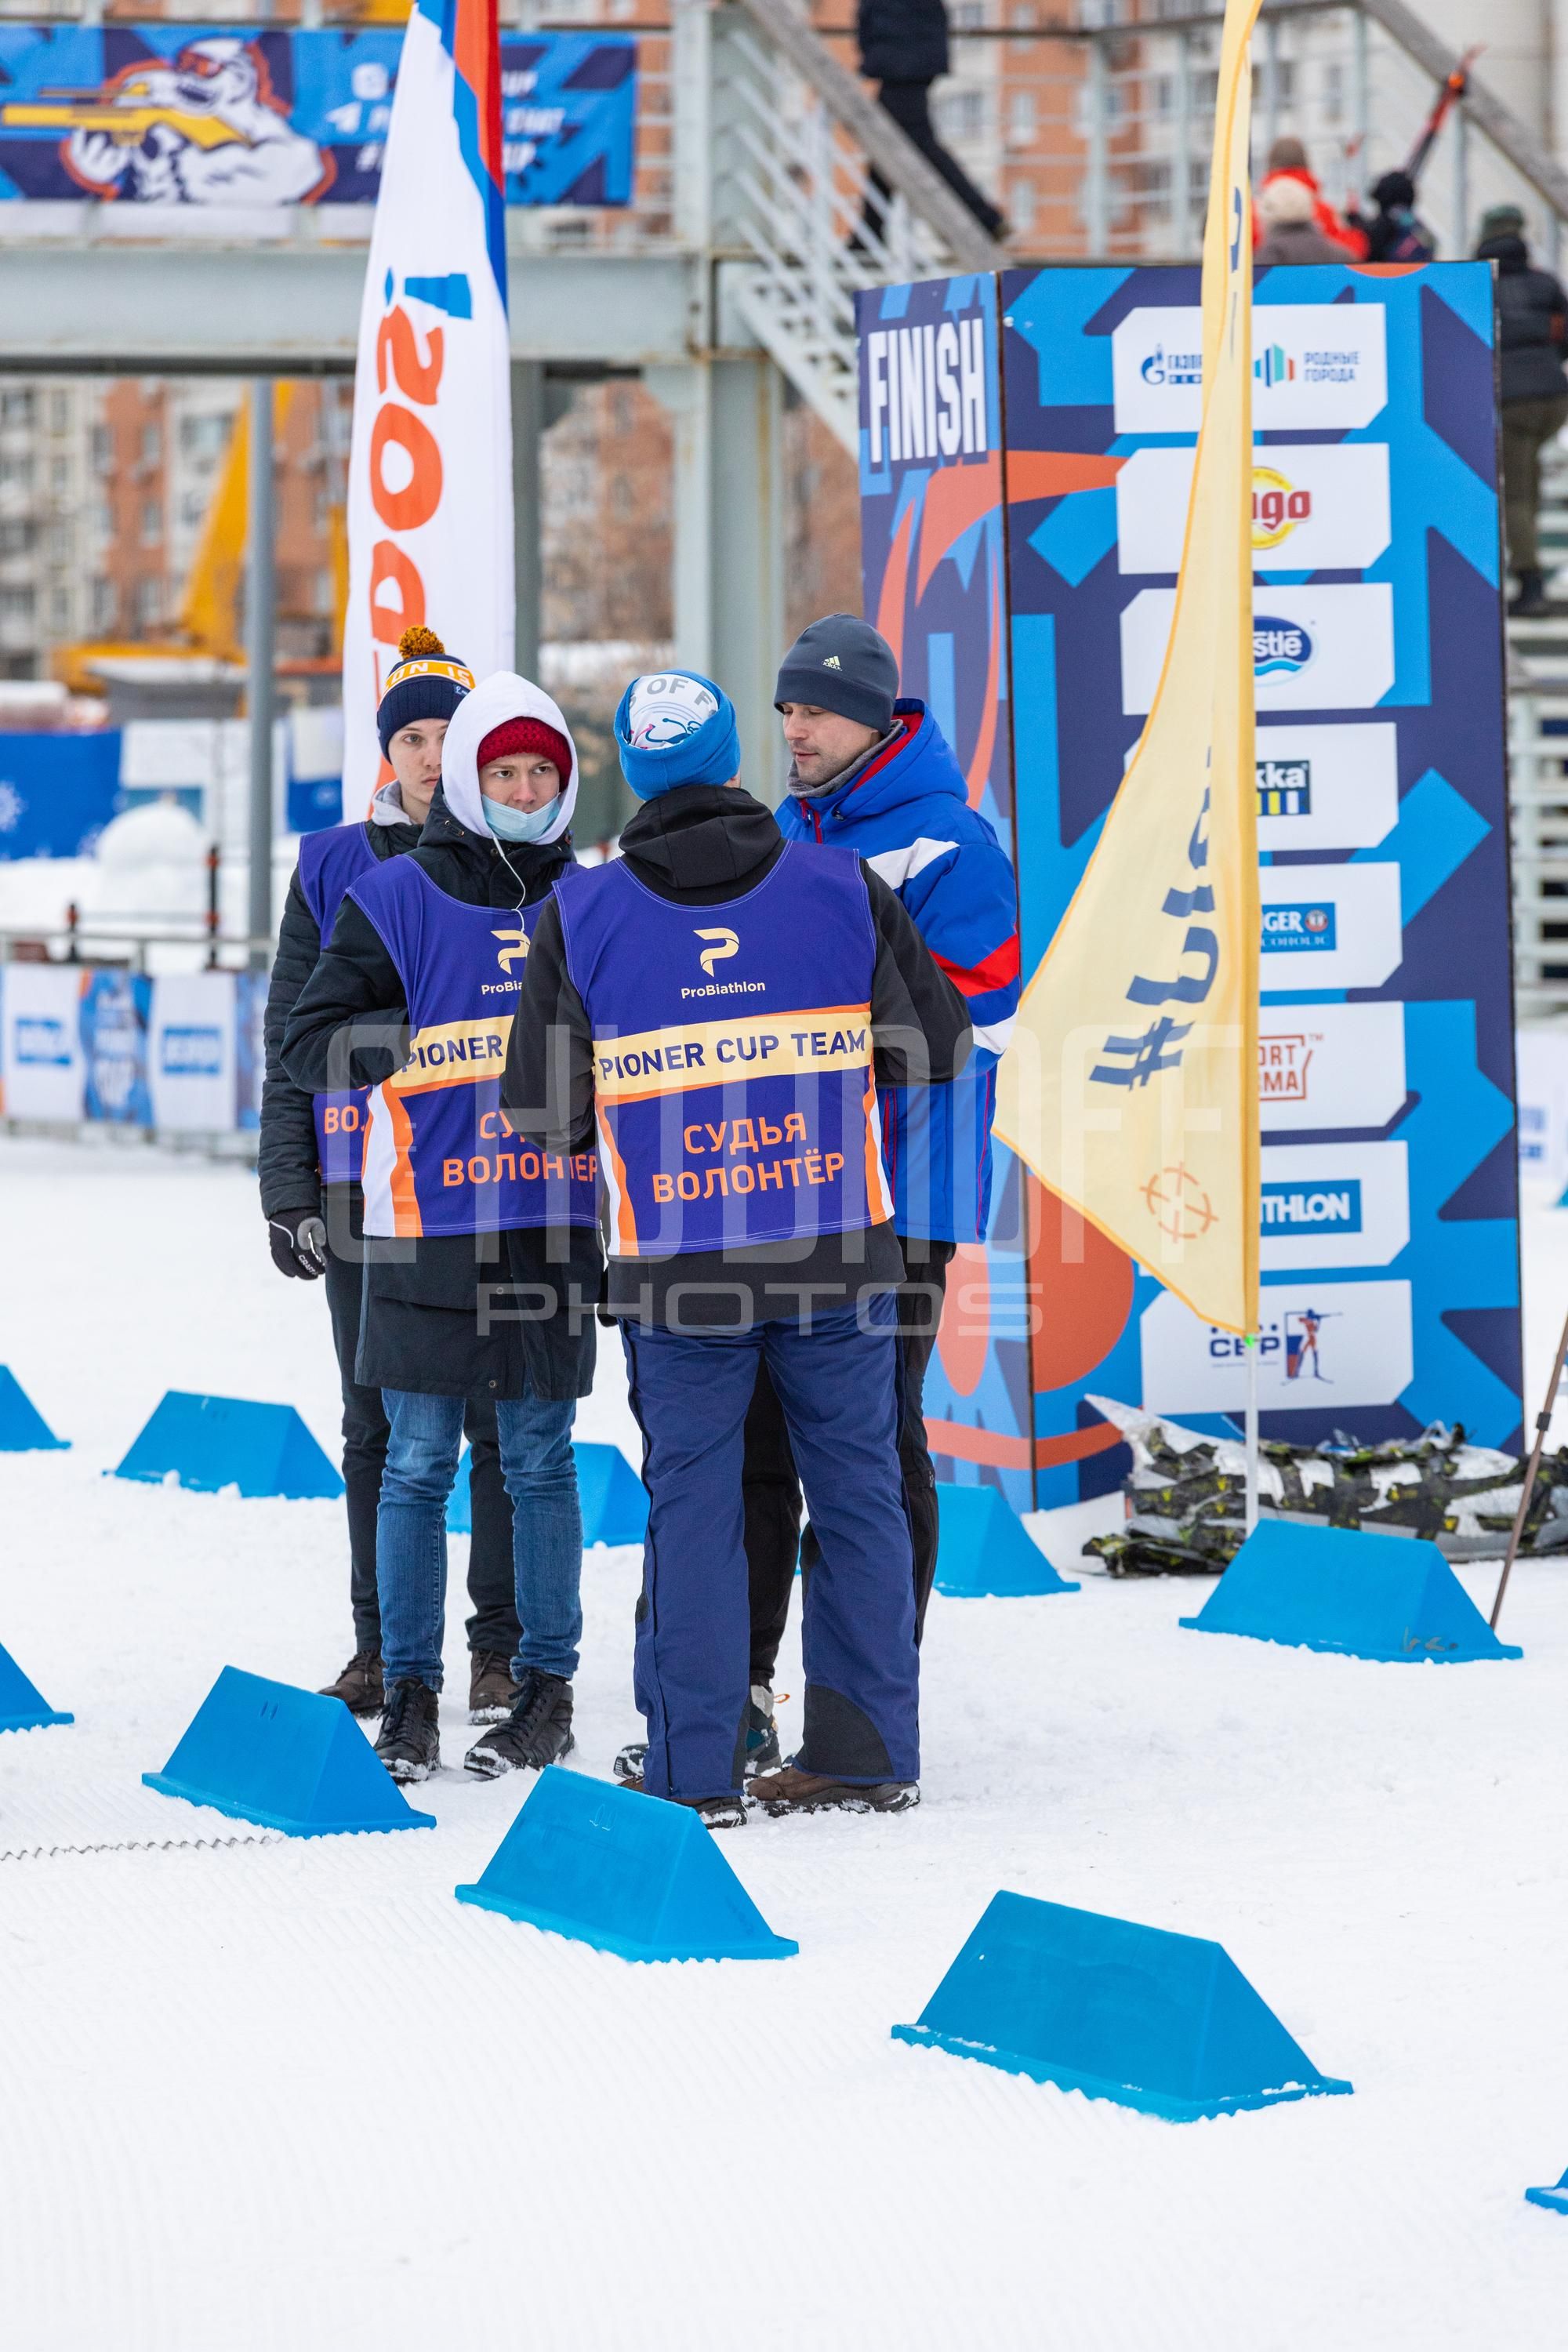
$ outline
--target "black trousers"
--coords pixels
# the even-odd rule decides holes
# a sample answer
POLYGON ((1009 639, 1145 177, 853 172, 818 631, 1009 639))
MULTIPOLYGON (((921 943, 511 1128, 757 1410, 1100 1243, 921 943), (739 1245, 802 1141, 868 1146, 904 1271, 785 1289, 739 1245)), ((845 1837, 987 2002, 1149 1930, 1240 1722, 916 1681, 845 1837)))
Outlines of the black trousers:
MULTIPOLYGON (((996 236, 1005 226, 1005 216, 968 177, 956 159, 941 144, 931 120, 928 82, 882 82, 878 100, 990 236, 996 236)), ((863 208, 867 225, 879 236, 884 236, 886 211, 890 194, 887 182, 872 171, 863 208)))
MULTIPOLYGON (((356 1650, 380 1649, 380 1623, 376 1576, 376 1527, 382 1474, 389 1437, 380 1389, 357 1383, 353 1376, 359 1339, 363 1268, 357 1258, 343 1258, 329 1246, 325 1283, 342 1395, 342 1456, 351 1553, 351 1601, 356 1650)), ((467 1401, 464 1429, 471 1448, 470 1496, 472 1524, 468 1580, 473 1612, 467 1621, 468 1643, 473 1653, 493 1653, 509 1661, 519 1652, 521 1635, 515 1603, 511 1506, 502 1479, 494 1403, 484 1397, 467 1401)))
MULTIPOLYGON (((770 1687, 787 1617, 797 1560, 808 1572, 816 1554, 811 1528, 801 1538, 802 1497, 784 1415, 764 1364, 760 1369, 744 1427, 742 1486, 751 1619, 751 1681, 770 1687)), ((917 1643, 921 1638, 936 1567, 939 1520, 936 1485, 923 1420, 923 1381, 940 1324, 947 1272, 955 1250, 950 1241, 903 1241, 908 1276, 899 1294, 901 1408, 899 1450, 912 1541, 917 1643)))

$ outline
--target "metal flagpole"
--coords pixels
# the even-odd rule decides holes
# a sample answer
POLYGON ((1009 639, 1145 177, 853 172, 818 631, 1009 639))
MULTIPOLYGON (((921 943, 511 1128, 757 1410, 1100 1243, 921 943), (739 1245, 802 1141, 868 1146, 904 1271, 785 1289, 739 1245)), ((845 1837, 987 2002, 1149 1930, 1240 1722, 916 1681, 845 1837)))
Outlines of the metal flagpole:
POLYGON ((1554 1361, 1543 1409, 1537 1417, 1535 1440, 1525 1468, 1521 1496, 1510 1534, 1498 1589, 1489 1622, 1492 1629, 1496 1629, 1532 1496, 1547 1432, 1550 1425, 1568 1352, 1568 1321, 1564 1323, 1554 1361))
POLYGON ((252 944, 248 960, 253 969, 267 970, 272 925, 271 864, 275 817, 273 764, 276 575, 275 572, 274 390, 269 377, 252 381, 249 409, 248 552, 246 616, 247 704, 249 724, 249 865, 247 924, 252 944))

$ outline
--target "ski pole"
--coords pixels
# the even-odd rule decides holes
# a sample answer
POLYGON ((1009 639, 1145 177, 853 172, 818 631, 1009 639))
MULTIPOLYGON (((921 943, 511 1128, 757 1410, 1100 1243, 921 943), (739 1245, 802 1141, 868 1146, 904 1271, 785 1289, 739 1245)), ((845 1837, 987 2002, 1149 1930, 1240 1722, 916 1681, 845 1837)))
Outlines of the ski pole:
POLYGON ((1553 1365, 1543 1409, 1537 1417, 1535 1440, 1525 1470, 1521 1496, 1510 1534, 1497 1592, 1489 1620, 1490 1626, 1495 1632, 1522 1534, 1538 1473, 1546 1433, 1551 1422, 1568 1351, 1568 1320, 1565 1321, 1553 1365))

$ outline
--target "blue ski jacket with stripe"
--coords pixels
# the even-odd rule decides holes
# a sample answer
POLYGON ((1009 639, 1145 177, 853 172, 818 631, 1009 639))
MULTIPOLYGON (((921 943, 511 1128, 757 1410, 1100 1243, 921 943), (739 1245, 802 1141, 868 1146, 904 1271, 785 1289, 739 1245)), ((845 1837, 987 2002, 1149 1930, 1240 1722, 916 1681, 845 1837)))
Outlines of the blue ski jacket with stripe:
POLYGON ((776 814, 784 837, 852 847, 896 890, 938 965, 969 1002, 974 1048, 963 1076, 948 1086, 880 1091, 884 1150, 894 1194, 894 1224, 900 1234, 964 1243, 984 1238, 990 1208, 995 1066, 1013 1029, 1020 987, 1020 957, 1016 883, 1011 864, 988 821, 968 804, 964 781, 952 751, 922 702, 903 698, 894 706, 898 735, 838 788, 807 800, 790 795, 776 814))

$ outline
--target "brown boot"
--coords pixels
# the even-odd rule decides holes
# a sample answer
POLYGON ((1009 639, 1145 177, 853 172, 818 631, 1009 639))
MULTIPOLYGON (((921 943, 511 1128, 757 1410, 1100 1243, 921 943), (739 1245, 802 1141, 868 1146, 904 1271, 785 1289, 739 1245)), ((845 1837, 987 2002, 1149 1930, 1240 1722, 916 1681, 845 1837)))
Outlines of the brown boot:
POLYGON ((471 1724, 490 1724, 505 1722, 510 1717, 520 1695, 511 1678, 510 1660, 500 1654, 475 1651, 470 1657, 469 1718, 471 1724))
POLYGON ((912 1808, 920 1802, 919 1782, 890 1781, 867 1786, 837 1780, 830 1777, 808 1773, 788 1764, 776 1771, 756 1777, 749 1783, 749 1795, 770 1814, 807 1813, 824 1810, 896 1812, 912 1808))
POLYGON ((378 1647, 356 1652, 332 1684, 325 1687, 321 1695, 340 1698, 354 1717, 367 1717, 381 1714, 384 1705, 383 1660, 378 1647))

